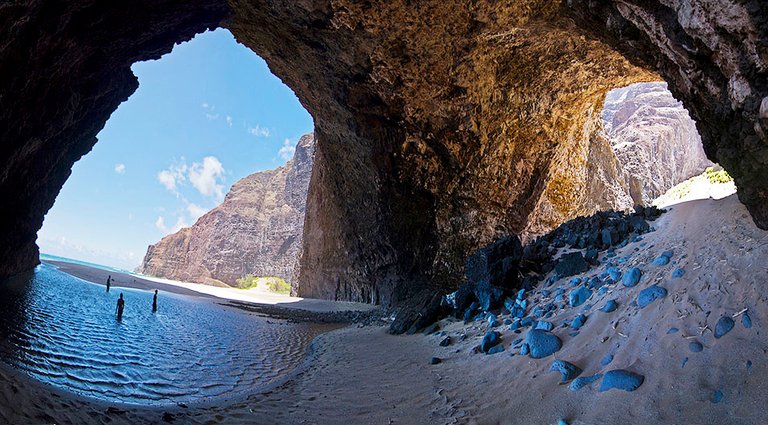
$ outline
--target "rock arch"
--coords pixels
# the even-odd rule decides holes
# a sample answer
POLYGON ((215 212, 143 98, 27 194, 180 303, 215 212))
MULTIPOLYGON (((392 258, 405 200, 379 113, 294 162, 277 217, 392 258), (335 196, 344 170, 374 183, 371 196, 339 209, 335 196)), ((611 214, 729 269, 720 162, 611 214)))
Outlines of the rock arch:
POLYGON ((768 228, 768 81, 766 77, 768 13, 762 1, 560 1, 488 2, 309 0, 282 2, 274 0, 200 0, 43 2, 24 0, 0 6, 0 215, 0 276, 30 268, 38 262, 35 235, 75 162, 95 145, 96 135, 112 112, 138 87, 129 65, 169 52, 173 44, 220 25, 266 60, 273 72, 292 88, 315 120, 318 147, 308 203, 299 291, 301 295, 392 304, 428 288, 449 288, 459 283, 465 254, 501 234, 541 231, 577 214, 591 212, 615 175, 615 166, 602 153, 607 148, 598 135, 600 106, 606 91, 617 86, 663 78, 697 121, 709 158, 720 163, 735 177, 742 198, 759 226, 768 228))

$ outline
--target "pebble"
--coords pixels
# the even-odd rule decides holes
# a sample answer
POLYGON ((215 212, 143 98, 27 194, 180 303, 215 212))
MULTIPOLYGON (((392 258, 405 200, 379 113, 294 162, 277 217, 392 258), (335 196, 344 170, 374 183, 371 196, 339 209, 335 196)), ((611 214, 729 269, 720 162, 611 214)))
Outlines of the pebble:
POLYGON ((502 352, 505 350, 503 346, 503 345, 500 345, 500 344, 493 347, 489 350, 488 350, 487 354, 490 355, 502 352))
POLYGON ((558 418, 557 425, 568 425, 568 424, 564 419, 560 418, 559 420, 558 418))
POLYGON ((667 334, 673 334, 678 332, 679 330, 679 329, 675 327, 671 327, 667 332, 667 334))
POLYGON ((543 321, 538 321, 535 326, 534 329, 538 329, 547 331, 551 331, 552 330, 554 326, 551 322, 543 321))
POLYGON ((691 352, 693 352, 697 353, 703 351, 703 346, 700 342, 696 341, 693 341, 689 343, 689 348, 691 352))
POLYGON ((604 375, 600 374, 595 375, 586 377, 579 377, 573 380, 569 386, 570 390, 577 391, 582 388, 600 379, 604 375))
POLYGON ((613 370, 606 372, 602 380, 599 391, 603 392, 614 388, 630 392, 635 390, 643 384, 644 380, 644 376, 625 370, 620 369, 618 370, 613 370))
POLYGON ((618 282, 621 278, 622 274, 618 269, 613 267, 609 267, 607 271, 609 275, 614 281, 614 282, 618 282))
POLYGON ((527 343, 524 343, 520 348, 520 355, 528 355, 529 353, 529 347, 527 343))
POLYGON ((653 260, 652 264, 658 266, 663 266, 668 264, 670 260, 670 258, 663 255, 660 256, 653 260))
POLYGON ((582 369, 576 366, 569 362, 562 360, 555 360, 550 367, 550 371, 556 371, 561 373, 561 382, 569 381, 575 378, 582 373, 582 369))
POLYGON ((747 369, 751 369, 752 365, 752 363, 749 359, 746 363, 746 367, 747 369))
POLYGON ((626 287, 634 287, 639 281, 642 275, 642 273, 639 268, 633 267, 628 269, 624 275, 622 280, 622 284, 626 287))
POLYGON ((575 317, 571 323, 571 327, 576 330, 579 330, 584 324, 586 320, 586 316, 582 314, 580 314, 575 317))
POLYGON ((493 347, 497 345, 501 342, 501 334, 496 331, 490 331, 485 334, 482 340, 480 347, 482 352, 487 353, 493 347))
POLYGON ((682 362, 681 367, 682 368, 684 368, 687 363, 689 359, 688 357, 685 357, 682 362))
POLYGON ((752 327, 752 322, 751 318, 748 313, 749 312, 746 312, 742 314, 742 318, 741 321, 743 326, 748 329, 752 327))
POLYGON ((450 336, 446 336, 439 344, 439 346, 444 347, 446 347, 450 345, 451 343, 451 338, 450 336))
POLYGON ((643 308, 649 305, 656 300, 666 297, 667 293, 666 289, 657 285, 652 285, 645 289, 640 292, 637 298, 637 304, 639 308, 643 308))
POLYGON ((562 341, 555 335, 542 330, 530 330, 526 337, 526 343, 529 348, 531 358, 544 358, 558 351, 562 346, 562 341))
POLYGON ((592 291, 585 287, 581 287, 571 293, 569 299, 569 305, 572 307, 576 307, 582 304, 591 297, 592 291))
POLYGON ((602 366, 606 366, 612 362, 614 358, 613 354, 610 354, 610 353, 606 355, 601 359, 601 364, 602 366))
POLYGON ((672 273, 672 278, 679 278, 681 277, 685 274, 685 270, 681 268, 677 268, 679 269, 675 269, 672 273))
POLYGON ((724 395, 721 390, 715 390, 713 394, 710 401, 715 404, 720 402, 723 399, 724 395))
POLYGON ((734 322, 732 318, 728 316, 722 316, 718 321, 715 327, 714 337, 719 338, 723 336, 732 330, 734 326, 734 322))
POLYGON ((432 357, 429 364, 434 365, 441 363, 443 361, 440 358, 436 357, 432 357))
POLYGON ((618 305, 615 300, 610 300, 599 310, 606 313, 614 312, 617 309, 618 305))

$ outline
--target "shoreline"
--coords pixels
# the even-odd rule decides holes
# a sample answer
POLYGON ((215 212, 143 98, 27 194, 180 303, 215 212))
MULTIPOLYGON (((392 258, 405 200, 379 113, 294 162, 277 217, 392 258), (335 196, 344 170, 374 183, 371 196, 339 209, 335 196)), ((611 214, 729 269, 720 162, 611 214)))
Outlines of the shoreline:
POLYGON ((302 298, 256 290, 243 290, 235 288, 224 288, 199 284, 105 270, 81 264, 49 260, 42 260, 42 262, 56 267, 63 272, 98 285, 105 286, 107 277, 112 276, 111 289, 126 288, 150 291, 157 290, 176 294, 222 301, 226 305, 280 318, 280 316, 296 316, 305 321, 308 316, 321 318, 325 315, 342 315, 346 313, 373 314, 381 308, 370 304, 302 298))

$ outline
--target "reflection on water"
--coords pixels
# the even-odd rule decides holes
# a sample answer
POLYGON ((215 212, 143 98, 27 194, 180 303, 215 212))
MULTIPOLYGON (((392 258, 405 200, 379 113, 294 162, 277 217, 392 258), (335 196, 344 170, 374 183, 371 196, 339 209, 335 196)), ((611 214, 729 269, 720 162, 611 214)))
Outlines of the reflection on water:
POLYGON ((221 307, 211 302, 160 292, 158 313, 152 313, 152 292, 114 288, 107 294, 104 287, 85 282, 44 264, 38 267, 33 274, 0 283, 0 356, 2 360, 40 380, 85 396, 128 403, 161 404, 192 401, 255 390, 283 376, 300 364, 310 341, 319 332, 317 328, 263 319, 239 311, 221 307), (116 301, 121 291, 125 296, 125 311, 121 322, 115 316, 116 301))

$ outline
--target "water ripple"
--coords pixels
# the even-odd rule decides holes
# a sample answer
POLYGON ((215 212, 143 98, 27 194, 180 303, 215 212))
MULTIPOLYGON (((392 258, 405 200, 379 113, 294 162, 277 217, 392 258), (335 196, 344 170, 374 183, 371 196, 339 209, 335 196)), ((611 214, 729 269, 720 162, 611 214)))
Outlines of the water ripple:
POLYGON ((314 327, 282 323, 267 324, 264 319, 244 312, 221 307, 213 303, 173 294, 160 293, 158 313, 151 313, 152 292, 115 288, 107 294, 102 286, 94 285, 68 275, 48 265, 41 265, 28 279, 16 279, 0 283, 0 354, 3 360, 40 380, 82 395, 112 401, 143 404, 187 403, 219 396, 229 396, 252 391, 278 379, 299 365, 310 341, 321 330, 314 327), (115 304, 120 291, 124 294, 126 305, 122 322, 115 319, 115 304))

